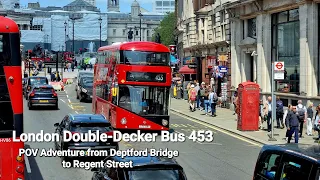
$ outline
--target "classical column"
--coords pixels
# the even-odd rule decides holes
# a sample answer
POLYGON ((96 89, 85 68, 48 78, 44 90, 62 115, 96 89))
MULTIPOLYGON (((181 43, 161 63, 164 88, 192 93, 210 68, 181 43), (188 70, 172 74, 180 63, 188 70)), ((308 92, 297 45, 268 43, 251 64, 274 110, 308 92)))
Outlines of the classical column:
POLYGON ((317 55, 318 48, 317 43, 318 45, 318 33, 317 29, 318 23, 318 7, 316 3, 307 3, 300 6, 299 9, 300 33, 300 82, 299 80, 300 86, 300 92, 306 93, 307 96, 317 96, 317 79, 318 71, 317 73, 318 61, 318 53, 317 55))
POLYGON ((240 63, 241 55, 241 49, 239 46, 240 43, 242 39, 242 24, 240 19, 234 19, 230 22, 231 26, 231 47, 230 45, 231 51, 231 86, 233 86, 236 88, 237 88, 239 83, 241 83, 241 61, 240 63))
POLYGON ((263 14, 258 16, 257 21, 257 26, 256 26, 258 29, 257 34, 258 38, 257 40, 258 46, 257 44, 258 56, 258 76, 260 80, 260 85, 263 93, 264 92, 271 92, 271 73, 272 51, 271 47, 272 43, 272 37, 271 14, 263 14))

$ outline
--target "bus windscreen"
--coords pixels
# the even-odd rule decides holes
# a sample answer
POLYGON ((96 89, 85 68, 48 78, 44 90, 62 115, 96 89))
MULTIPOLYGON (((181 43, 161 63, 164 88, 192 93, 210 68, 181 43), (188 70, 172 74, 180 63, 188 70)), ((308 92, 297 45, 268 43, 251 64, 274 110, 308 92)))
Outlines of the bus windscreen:
POLYGON ((142 65, 161 66, 170 66, 170 55, 169 53, 161 52, 153 52, 133 51, 122 51, 120 54, 120 59, 121 63, 127 64, 130 65, 142 65))

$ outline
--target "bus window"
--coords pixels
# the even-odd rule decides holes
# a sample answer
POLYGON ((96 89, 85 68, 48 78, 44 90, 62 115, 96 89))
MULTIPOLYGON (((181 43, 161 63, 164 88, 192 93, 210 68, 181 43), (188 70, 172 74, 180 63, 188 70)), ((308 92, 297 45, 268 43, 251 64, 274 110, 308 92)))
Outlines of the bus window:
POLYGON ((275 179, 276 176, 279 168, 279 166, 281 159, 281 155, 277 153, 271 153, 267 151, 265 151, 260 157, 259 161, 257 162, 257 166, 256 173, 254 179, 255 180, 271 180, 275 179))
POLYGON ((310 171, 311 173, 312 163, 304 159, 297 157, 298 156, 288 155, 286 154, 283 159, 282 162, 281 173, 280 180, 298 179, 302 179, 306 180, 309 179, 310 171))
POLYGON ((135 65, 142 65, 169 66, 170 64, 170 55, 169 53, 161 52, 151 52, 133 51, 122 51, 120 57, 120 62, 124 64, 135 65))

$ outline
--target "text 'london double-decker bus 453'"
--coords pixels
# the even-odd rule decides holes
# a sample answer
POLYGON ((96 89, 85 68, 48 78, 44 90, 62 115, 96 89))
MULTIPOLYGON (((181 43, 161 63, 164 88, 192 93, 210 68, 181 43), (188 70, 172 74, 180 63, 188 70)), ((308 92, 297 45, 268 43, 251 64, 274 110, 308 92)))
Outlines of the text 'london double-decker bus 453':
POLYGON ((94 69, 93 108, 94 113, 103 113, 109 120, 114 128, 120 129, 159 130, 169 130, 169 95, 171 83, 171 73, 169 49, 163 45, 152 42, 129 42, 103 47, 98 50, 98 61, 94 69))

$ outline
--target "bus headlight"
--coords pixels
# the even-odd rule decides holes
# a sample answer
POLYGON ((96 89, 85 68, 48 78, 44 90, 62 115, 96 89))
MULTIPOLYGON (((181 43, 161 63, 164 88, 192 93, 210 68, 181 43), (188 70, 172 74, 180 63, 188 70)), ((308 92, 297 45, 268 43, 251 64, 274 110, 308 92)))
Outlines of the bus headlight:
POLYGON ((121 120, 121 124, 123 124, 123 125, 127 123, 127 122, 126 118, 122 118, 121 120))
POLYGON ((162 121, 162 125, 165 126, 169 125, 168 124, 168 120, 163 119, 162 121))
POLYGON ((24 159, 20 156, 17 156, 16 159, 18 162, 22 162, 23 160, 24 159))

